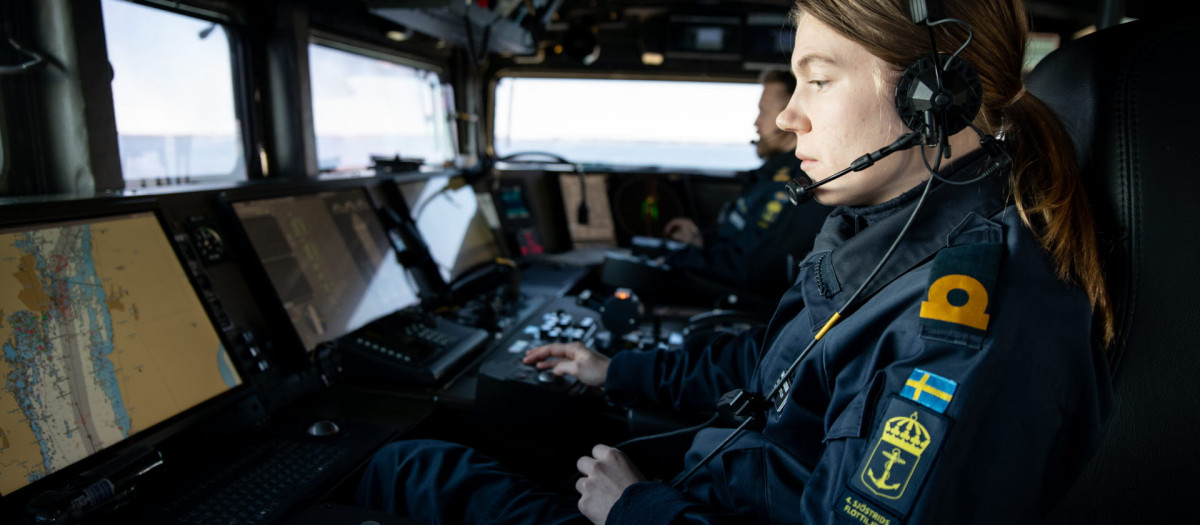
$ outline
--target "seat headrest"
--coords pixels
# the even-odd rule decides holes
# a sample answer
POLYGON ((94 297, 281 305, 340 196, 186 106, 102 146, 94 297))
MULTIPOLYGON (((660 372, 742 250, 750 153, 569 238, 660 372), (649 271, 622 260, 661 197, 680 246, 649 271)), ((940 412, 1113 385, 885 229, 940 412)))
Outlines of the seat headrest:
MULTIPOLYGON (((1136 117, 1138 113, 1151 112, 1139 119, 1144 122, 1158 110, 1169 111, 1163 115, 1172 121, 1200 116, 1197 104, 1188 97, 1196 91, 1200 70, 1195 53, 1200 35, 1200 20, 1181 21, 1137 21, 1103 30, 1067 44, 1044 59, 1027 79, 1029 90, 1047 103, 1059 114, 1075 141, 1080 167, 1085 173, 1092 172, 1098 163, 1107 165, 1117 151, 1108 149, 1112 142, 1127 131, 1136 136, 1139 130, 1125 130, 1097 120, 1098 114, 1120 117, 1136 117)), ((1154 121, 1142 129, 1164 128, 1154 121)), ((1157 140, 1164 137, 1150 136, 1145 139, 1157 140)), ((1139 121, 1125 122, 1137 126, 1139 121)))
POLYGON ((1195 267, 1200 258, 1200 172, 1196 158, 1200 151, 1194 128, 1200 120, 1200 101, 1194 100, 1200 85, 1200 21, 1130 22, 1069 43, 1043 60, 1027 81, 1028 89, 1055 110, 1074 139, 1082 176, 1096 218, 1104 267, 1115 310, 1117 339, 1110 351, 1115 403, 1108 430, 1094 458, 1048 520, 1055 524, 1161 523, 1196 522, 1192 508, 1177 504, 1200 495, 1200 455, 1196 454, 1195 414, 1200 413, 1195 377, 1200 361, 1195 341, 1200 320, 1200 274, 1195 267))
MULTIPOLYGON (((1200 146, 1192 129, 1200 120, 1200 100, 1195 100, 1200 86, 1200 59, 1200 20, 1182 21, 1137 21, 1106 29, 1068 43, 1044 59, 1027 79, 1028 90, 1046 102, 1059 116, 1075 143, 1078 163, 1093 206, 1103 247, 1110 249, 1105 256, 1106 272, 1116 307, 1118 339, 1129 331, 1132 321, 1129 303, 1138 290, 1136 259, 1144 255, 1142 241, 1155 241, 1167 247, 1173 238, 1164 236, 1198 233, 1191 227, 1171 219, 1181 213, 1192 213, 1200 196, 1200 179, 1195 170, 1200 146)), ((1119 344, 1112 355, 1114 371, 1120 364, 1122 349, 1119 344)), ((1197 237, 1178 237, 1176 244, 1196 244, 1197 237)))

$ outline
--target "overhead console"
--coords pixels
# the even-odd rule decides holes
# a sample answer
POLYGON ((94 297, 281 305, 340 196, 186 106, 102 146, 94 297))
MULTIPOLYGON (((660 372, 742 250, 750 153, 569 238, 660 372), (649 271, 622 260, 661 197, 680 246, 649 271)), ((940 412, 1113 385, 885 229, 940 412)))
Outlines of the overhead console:
POLYGON ((741 59, 743 28, 743 20, 741 16, 731 15, 695 15, 673 14, 668 17, 668 40, 666 46, 666 58, 695 58, 715 60, 737 60, 741 59))
POLYGON ((485 46, 485 52, 531 54, 538 49, 531 28, 541 31, 554 15, 563 0, 537 0, 522 3, 504 2, 494 10, 474 4, 444 0, 399 3, 393 0, 370 0, 366 2, 373 14, 463 47, 485 46))
POLYGON ((685 13, 673 12, 666 16, 666 40, 660 44, 666 59, 682 59, 741 62, 746 69, 756 69, 766 67, 776 67, 787 62, 786 57, 790 52, 794 33, 789 34, 786 12, 782 10, 775 12, 724 12, 718 8, 685 13))

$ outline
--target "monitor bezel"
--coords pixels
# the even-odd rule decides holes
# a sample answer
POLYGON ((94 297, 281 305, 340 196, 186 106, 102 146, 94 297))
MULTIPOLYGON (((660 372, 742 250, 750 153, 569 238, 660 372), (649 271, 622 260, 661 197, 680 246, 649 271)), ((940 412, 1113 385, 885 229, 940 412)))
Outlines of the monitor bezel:
POLYGON ((79 200, 29 200, 5 205, 6 215, 0 218, 0 229, 8 230, 26 227, 48 226, 60 223, 119 218, 146 213, 153 215, 204 312, 240 377, 241 383, 75 462, 7 494, 0 494, 0 516, 20 508, 31 498, 45 491, 64 487, 80 474, 105 463, 136 447, 156 446, 189 428, 215 419, 239 403, 255 396, 253 373, 248 363, 238 357, 232 335, 222 330, 193 273, 188 267, 188 260, 175 238, 176 233, 167 221, 162 204, 157 197, 105 197, 79 200))
MULTIPOLYGON (((464 187, 470 187, 473 193, 479 193, 466 177, 457 174, 447 173, 434 173, 427 177, 393 180, 386 188, 390 198, 399 203, 398 207, 409 221, 419 230, 420 221, 417 215, 429 201, 421 202, 414 202, 418 208, 413 208, 408 202, 408 198, 404 191, 403 186, 407 184, 421 183, 428 184, 430 180, 441 177, 445 177, 449 186, 456 178, 462 181, 464 187)), ((448 287, 452 283, 472 273, 474 269, 495 264, 498 259, 511 257, 503 238, 502 232, 486 223, 487 228, 493 250, 492 257, 483 260, 479 260, 455 272, 455 268, 451 268, 449 278, 442 276, 439 268, 438 275, 448 287)), ((478 209, 475 214, 487 214, 482 210, 483 202, 479 202, 476 194, 478 209)), ((430 252, 429 241, 425 240, 426 245, 424 249, 430 252)), ((490 191, 487 191, 488 197, 494 199, 490 191)), ((474 215, 471 220, 475 220, 474 215)))
POLYGON ((319 343, 315 348, 307 348, 298 331, 292 323, 282 299, 276 290, 252 242, 234 208, 236 203, 288 197, 296 197, 343 191, 357 191, 362 193, 374 211, 381 227, 387 232, 387 225, 379 215, 380 204, 371 191, 371 183, 380 182, 373 179, 354 179, 345 181, 308 181, 298 184, 247 186, 220 192, 217 196, 218 206, 226 232, 230 232, 230 240, 237 251, 251 256, 241 258, 240 265, 251 279, 251 285, 257 297, 270 297, 262 301, 269 310, 262 313, 269 321, 283 327, 277 332, 285 338, 283 342, 287 348, 298 348, 297 352, 288 352, 290 364, 295 368, 301 368, 311 361, 325 343, 319 343))

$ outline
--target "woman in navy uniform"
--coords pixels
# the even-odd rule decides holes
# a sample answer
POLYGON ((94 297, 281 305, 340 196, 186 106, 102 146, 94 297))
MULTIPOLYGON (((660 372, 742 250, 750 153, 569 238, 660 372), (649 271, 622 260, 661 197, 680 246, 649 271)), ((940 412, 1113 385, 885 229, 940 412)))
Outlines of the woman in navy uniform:
MULTIPOLYGON (((1002 152, 970 128, 949 134, 943 146, 904 148, 856 174, 830 178, 863 155, 908 134, 893 102, 900 72, 930 51, 928 28, 912 23, 905 0, 798 0, 792 67, 800 85, 777 122, 797 137, 797 156, 813 181, 831 180, 814 191, 818 201, 837 206, 768 327, 694 351, 624 352, 610 359, 579 345, 552 345, 531 350, 525 360, 604 388, 612 403, 711 408, 725 391, 744 389, 731 403, 747 424, 699 431, 684 459, 687 471, 669 482, 647 481, 622 451, 599 444, 578 462, 577 508, 461 446, 428 442, 395 444, 379 453, 359 489, 361 502, 430 520, 546 523, 580 521, 580 514, 596 523, 1028 523, 1046 512, 1082 469, 1100 439, 1111 404, 1111 386, 1103 348, 1114 337, 1089 208, 1072 163, 1069 140, 1045 105, 1023 89, 1021 73, 1028 21, 1021 0, 949 0, 940 14, 971 26, 974 38, 955 58, 976 67, 982 87, 982 107, 972 120, 985 137, 1002 137, 1002 152), (934 157, 948 143, 951 153, 943 163, 934 157), (932 182, 926 163, 941 168, 932 182)), ((967 37, 963 24, 946 23, 934 26, 939 52, 954 53, 967 37)))

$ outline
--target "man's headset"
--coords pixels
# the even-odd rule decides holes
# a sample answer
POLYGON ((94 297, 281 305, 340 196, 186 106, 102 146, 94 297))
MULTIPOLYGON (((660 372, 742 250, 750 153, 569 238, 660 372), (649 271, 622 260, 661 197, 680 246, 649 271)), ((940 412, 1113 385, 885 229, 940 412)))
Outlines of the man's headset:
MULTIPOLYGON (((977 72, 971 65, 954 55, 938 53, 932 27, 945 22, 959 22, 941 17, 940 4, 923 0, 909 0, 910 16, 914 23, 928 27, 930 35, 931 53, 919 59, 904 70, 898 81, 895 93, 895 105, 902 121, 911 131, 882 149, 866 154, 853 161, 849 167, 815 184, 803 173, 786 184, 786 191, 792 203, 798 205, 811 199, 815 188, 851 172, 862 171, 892 153, 910 148, 920 142, 930 147, 944 147, 944 155, 949 158, 949 137, 971 125, 982 104, 982 86, 977 72)), ((994 156, 1003 150, 985 143, 988 152, 994 156)))
POLYGON ((932 52, 910 66, 902 74, 896 90, 896 106, 901 118, 911 131, 882 149, 866 154, 852 162, 851 166, 818 183, 804 180, 804 175, 787 183, 788 194, 795 205, 812 198, 812 190, 818 186, 852 171, 861 171, 890 154, 921 144, 938 147, 939 156, 932 166, 926 165, 931 175, 907 222, 874 269, 840 309, 828 320, 810 342, 781 374, 773 387, 765 396, 745 389, 738 389, 724 394, 718 403, 718 415, 738 423, 737 427, 708 454, 690 469, 671 481, 671 486, 678 487, 736 439, 745 428, 757 420, 770 408, 781 410, 789 392, 792 376, 799 365, 822 338, 846 313, 882 268, 900 243, 921 207, 934 179, 953 184, 968 184, 1007 169, 1011 160, 1001 145, 971 124, 982 104, 982 88, 977 72, 957 55, 971 42, 972 28, 961 20, 941 18, 940 11, 931 13, 925 0, 909 0, 910 15, 914 23, 927 26, 932 52), (951 181, 941 178, 937 173, 941 158, 950 158, 949 136, 971 126, 979 134, 982 146, 992 159, 991 164, 976 177, 967 181, 951 181), (953 55, 938 54, 933 27, 946 22, 958 23, 967 29, 969 37, 953 55))

